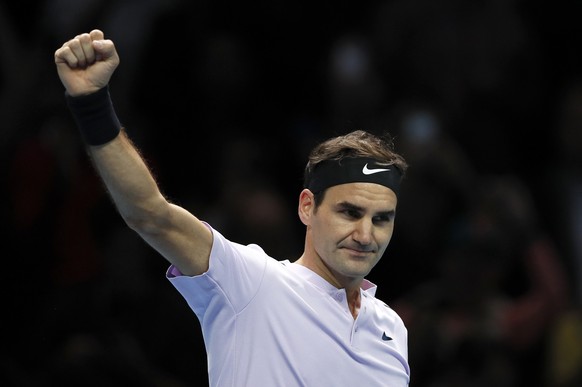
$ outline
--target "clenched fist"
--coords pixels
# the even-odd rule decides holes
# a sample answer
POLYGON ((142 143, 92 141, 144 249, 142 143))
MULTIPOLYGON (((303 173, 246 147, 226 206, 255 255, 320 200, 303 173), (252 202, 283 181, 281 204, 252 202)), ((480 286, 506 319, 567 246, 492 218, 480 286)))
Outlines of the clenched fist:
POLYGON ((93 93, 107 85, 112 75, 119 63, 119 57, 112 41, 104 39, 104 35, 102 31, 96 29, 88 33, 81 34, 63 44, 64 45, 55 52, 55 61, 60 79, 69 94, 74 97, 93 93))

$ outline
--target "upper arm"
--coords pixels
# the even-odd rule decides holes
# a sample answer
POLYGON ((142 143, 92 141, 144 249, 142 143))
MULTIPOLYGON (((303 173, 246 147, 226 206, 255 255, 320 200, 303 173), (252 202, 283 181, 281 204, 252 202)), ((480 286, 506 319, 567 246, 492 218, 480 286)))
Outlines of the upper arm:
POLYGON ((115 139, 101 146, 90 147, 92 159, 124 221, 164 257, 186 275, 196 275, 205 272, 208 268, 210 251, 212 244, 212 233, 203 223, 185 209, 170 203, 163 196, 143 159, 123 131, 115 139))
POLYGON ((127 222, 145 241, 155 249, 171 263, 179 269, 182 274, 190 276, 201 274, 208 270, 210 253, 213 240, 212 233, 208 227, 186 209, 171 203, 160 197, 161 202, 155 206, 156 210, 151 213, 147 220, 137 223, 127 222))

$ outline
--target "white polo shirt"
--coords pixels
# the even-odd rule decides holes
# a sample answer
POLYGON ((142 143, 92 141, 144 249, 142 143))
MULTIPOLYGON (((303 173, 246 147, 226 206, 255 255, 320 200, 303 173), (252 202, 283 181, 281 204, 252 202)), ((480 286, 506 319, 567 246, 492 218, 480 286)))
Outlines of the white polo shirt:
POLYGON ((407 357, 407 331, 400 317, 384 303, 374 297, 377 286, 365 280, 361 290, 361 308, 355 321, 349 310, 344 289, 338 289, 307 268, 287 261, 278 261, 270 257, 257 245, 244 246, 227 240, 218 232, 212 229, 214 238, 208 271, 198 276, 184 276, 172 265, 166 274, 170 281, 183 296, 200 321, 207 351, 210 386, 215 387, 338 387, 345 386, 380 387, 403 387, 409 385, 410 373, 407 357))

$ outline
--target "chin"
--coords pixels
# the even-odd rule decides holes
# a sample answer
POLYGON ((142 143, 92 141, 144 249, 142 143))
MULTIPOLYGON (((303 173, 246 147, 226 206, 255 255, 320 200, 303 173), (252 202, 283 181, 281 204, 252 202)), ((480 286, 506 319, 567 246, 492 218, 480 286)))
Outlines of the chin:
POLYGON ((345 274, 350 277, 357 278, 362 278, 368 275, 370 272, 372 268, 370 264, 366 263, 366 264, 360 262, 360 264, 352 265, 347 266, 349 267, 345 267, 345 274))

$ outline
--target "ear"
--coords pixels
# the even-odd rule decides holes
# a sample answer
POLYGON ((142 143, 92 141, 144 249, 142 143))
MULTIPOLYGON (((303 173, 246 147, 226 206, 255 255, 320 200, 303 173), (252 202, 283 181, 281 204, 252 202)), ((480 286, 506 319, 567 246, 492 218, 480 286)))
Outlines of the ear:
POLYGON ((314 196, 312 192, 308 189, 303 189, 300 194, 299 198, 298 213, 300 219, 304 225, 309 226, 310 224, 310 219, 312 215, 315 205, 314 196))

